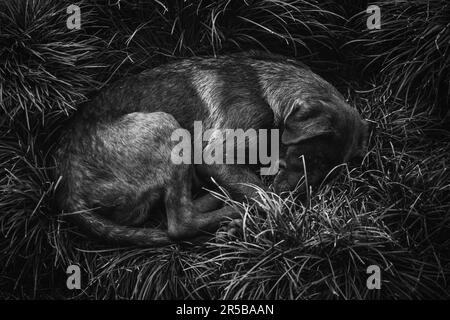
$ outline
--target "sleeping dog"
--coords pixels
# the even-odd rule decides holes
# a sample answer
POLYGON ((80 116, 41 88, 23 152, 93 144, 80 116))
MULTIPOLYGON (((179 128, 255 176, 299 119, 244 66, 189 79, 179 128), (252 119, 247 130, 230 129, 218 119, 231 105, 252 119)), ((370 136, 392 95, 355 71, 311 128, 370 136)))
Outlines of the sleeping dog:
POLYGON ((214 181, 230 193, 233 199, 240 201, 254 201, 258 196, 251 184, 267 189, 252 164, 175 164, 170 156, 177 142, 170 138, 175 130, 182 129, 193 132, 195 121, 201 121, 205 129, 279 129, 281 134, 279 140, 270 143, 280 143, 282 151, 279 161, 279 169, 273 183, 276 193, 293 190, 306 173, 310 185, 318 185, 332 168, 365 152, 368 131, 367 124, 334 87, 300 62, 280 56, 253 52, 215 57, 191 58, 177 61, 122 79, 103 90, 93 99, 78 110, 62 136, 56 156, 59 180, 57 199, 60 208, 89 232, 105 240, 142 246, 164 245, 216 230, 225 218, 239 218, 239 213, 228 206, 217 207, 217 199, 208 194, 193 198, 193 181, 214 181), (167 228, 145 228, 144 223, 162 206, 165 212, 167 228))

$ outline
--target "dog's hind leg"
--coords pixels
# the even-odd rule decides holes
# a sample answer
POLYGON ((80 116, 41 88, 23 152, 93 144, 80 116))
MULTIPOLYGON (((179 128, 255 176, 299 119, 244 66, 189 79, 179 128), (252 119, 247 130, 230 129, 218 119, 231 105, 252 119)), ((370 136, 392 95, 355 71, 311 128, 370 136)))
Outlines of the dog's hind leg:
POLYGON ((194 205, 197 210, 201 212, 210 212, 214 210, 219 209, 222 205, 223 207, 223 201, 213 196, 212 194, 208 193, 194 200, 194 205))
MULTIPOLYGON (((228 206, 219 209, 206 212, 201 212, 197 200, 197 205, 192 199, 191 190, 192 172, 192 166, 182 164, 176 166, 177 168, 173 177, 173 186, 166 189, 165 196, 165 206, 167 218, 168 234, 171 239, 180 240, 190 238, 206 232, 212 232, 218 229, 221 223, 227 218, 233 219, 240 216, 239 212, 228 206)), ((204 201, 208 206, 211 202, 211 195, 207 195, 204 201)))

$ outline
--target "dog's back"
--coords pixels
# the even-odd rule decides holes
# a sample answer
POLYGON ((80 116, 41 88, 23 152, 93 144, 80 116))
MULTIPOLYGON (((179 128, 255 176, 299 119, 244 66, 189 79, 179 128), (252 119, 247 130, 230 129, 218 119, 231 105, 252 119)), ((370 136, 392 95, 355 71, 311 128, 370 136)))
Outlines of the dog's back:
MULTIPOLYGON (((274 112, 272 105, 276 99, 277 104, 287 104, 289 98, 298 96, 299 86, 304 84, 304 90, 321 91, 326 95, 335 89, 308 69, 304 64, 281 56, 254 51, 215 57, 196 57, 172 62, 117 81, 101 91, 94 99, 80 110, 84 121, 108 121, 128 113, 144 111, 146 112, 163 111, 173 115, 184 129, 192 129, 194 119, 206 121, 205 126, 212 125, 207 121, 229 119, 235 117, 235 113, 245 111, 256 117, 254 122, 267 122, 274 112), (261 112, 261 106, 266 106, 265 112, 261 112), (253 106, 258 106, 256 112, 253 106)), ((247 127, 246 123, 242 123, 241 128, 247 127)))

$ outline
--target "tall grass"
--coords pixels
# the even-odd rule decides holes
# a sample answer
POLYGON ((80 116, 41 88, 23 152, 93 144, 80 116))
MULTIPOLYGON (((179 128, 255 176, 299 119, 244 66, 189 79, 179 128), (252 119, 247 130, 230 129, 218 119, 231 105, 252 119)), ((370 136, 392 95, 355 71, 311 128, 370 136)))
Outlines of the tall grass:
POLYGON ((225 52, 233 52, 251 49, 257 49, 303 57, 307 59, 313 57, 318 58, 336 54, 337 46, 336 41, 339 35, 339 26, 344 23, 343 17, 331 10, 336 6, 332 1, 312 1, 298 0, 282 1, 265 0, 261 1, 159 1, 151 2, 129 1, 111 1, 105 6, 102 1, 93 1, 94 12, 97 12, 97 21, 108 27, 102 30, 102 37, 110 39, 109 46, 126 51, 126 63, 131 63, 133 71, 165 62, 170 58, 197 55, 215 55, 225 52))
POLYGON ((94 70, 98 65, 94 61, 99 39, 93 36, 89 36, 81 32, 71 31, 66 28, 66 6, 56 1, 5 1, 0 4, 1 31, 0 36, 0 78, 2 86, 0 101, 4 114, 12 118, 19 113, 25 113, 28 127, 29 125, 28 112, 44 114, 52 110, 64 112, 75 107, 76 103, 84 100, 86 93, 97 84, 93 78, 94 70))
POLYGON ((364 25, 366 16, 365 7, 351 18, 349 24, 358 27, 362 30, 347 42, 348 50, 353 52, 353 57, 360 61, 366 75, 375 74, 381 74, 382 84, 383 89, 412 102, 412 106, 425 108, 432 113, 436 113, 448 118, 448 105, 450 101, 450 75, 449 71, 450 59, 450 2, 439 0, 415 0, 411 1, 373 1, 369 4, 378 5, 381 11, 381 29, 368 30, 364 25))
MULTIPOLYGON (((66 117, 76 109, 77 104, 87 100, 87 94, 101 86, 99 73, 106 68, 102 59, 107 43, 94 34, 68 30, 66 24, 68 1, 0 1, 0 191, 0 232, 2 236, 0 243, 0 282, 3 294, 10 294, 14 297, 33 297, 49 294, 55 280, 64 275, 60 259, 66 259, 65 249, 59 250, 60 226, 52 205, 53 191, 56 182, 51 175, 53 151, 58 132, 66 117)), ((92 22, 88 9, 83 16, 83 25, 89 26, 92 22)), ((106 62, 114 65, 114 59, 106 62)))

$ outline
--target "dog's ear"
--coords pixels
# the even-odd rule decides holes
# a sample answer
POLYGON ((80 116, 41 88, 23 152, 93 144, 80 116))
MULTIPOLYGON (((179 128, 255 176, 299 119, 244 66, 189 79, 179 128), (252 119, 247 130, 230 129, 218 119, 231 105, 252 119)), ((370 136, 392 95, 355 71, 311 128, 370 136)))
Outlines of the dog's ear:
POLYGON ((284 129, 281 140, 284 145, 288 145, 295 144, 314 137, 330 134, 333 132, 330 120, 326 115, 324 106, 320 104, 316 104, 312 105, 305 102, 304 100, 300 102, 296 102, 288 113, 284 120, 284 129))

